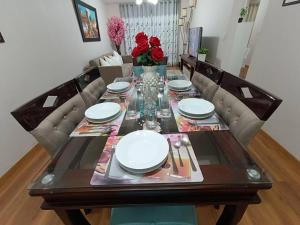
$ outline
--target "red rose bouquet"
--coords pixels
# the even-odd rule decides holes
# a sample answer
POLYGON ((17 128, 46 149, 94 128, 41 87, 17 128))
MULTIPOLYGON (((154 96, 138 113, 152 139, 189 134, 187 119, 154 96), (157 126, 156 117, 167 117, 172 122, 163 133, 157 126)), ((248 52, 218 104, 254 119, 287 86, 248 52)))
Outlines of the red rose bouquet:
POLYGON ((138 63, 141 65, 148 66, 160 65, 164 57, 164 53, 160 46, 161 46, 160 39, 156 37, 152 36, 149 40, 148 37, 144 32, 141 32, 136 35, 135 39, 137 46, 133 49, 132 54, 133 58, 136 58, 138 63))

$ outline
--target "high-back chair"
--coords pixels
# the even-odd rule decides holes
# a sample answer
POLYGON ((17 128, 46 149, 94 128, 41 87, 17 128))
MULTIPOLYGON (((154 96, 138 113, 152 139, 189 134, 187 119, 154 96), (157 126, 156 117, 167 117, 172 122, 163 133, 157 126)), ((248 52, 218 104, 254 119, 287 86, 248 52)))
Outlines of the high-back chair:
POLYGON ((214 66, 206 62, 199 61, 198 60, 196 64, 196 68, 195 70, 203 75, 207 77, 213 81, 217 84, 219 85, 221 82, 223 75, 223 71, 221 69, 217 68, 214 66))
POLYGON ((214 82, 205 76, 200 73, 196 71, 195 71, 193 76, 192 78, 192 82, 195 87, 201 92, 201 96, 205 99, 211 101, 215 94, 218 89, 218 85, 214 82))
POLYGON ((96 103, 97 101, 102 95, 106 90, 106 85, 103 79, 100 75, 97 67, 92 67, 94 68, 89 69, 78 76, 74 79, 77 86, 77 88, 87 106, 90 106, 96 103))
POLYGON ((71 80, 49 91, 30 101, 12 112, 11 113, 24 129, 32 134, 43 147, 47 150, 50 155, 54 155, 60 147, 68 141, 69 135, 83 118, 86 106, 83 100, 79 94, 74 80, 71 80))
POLYGON ((220 86, 227 91, 236 97, 255 113, 257 117, 264 121, 268 120, 268 119, 274 112, 278 108, 282 101, 283 100, 279 98, 265 90, 245 80, 224 71, 222 80, 220 86))
POLYGON ((282 101, 282 100, 274 96, 249 82, 245 81, 228 73, 224 73, 221 85, 213 98, 213 102, 216 108, 216 112, 224 119, 233 134, 240 142, 246 146, 256 134, 266 121, 278 107, 282 101))
POLYGON ((78 89, 80 92, 87 86, 92 82, 100 77, 100 74, 98 69, 95 65, 94 67, 88 67, 86 70, 76 77, 75 76, 75 81, 78 89))

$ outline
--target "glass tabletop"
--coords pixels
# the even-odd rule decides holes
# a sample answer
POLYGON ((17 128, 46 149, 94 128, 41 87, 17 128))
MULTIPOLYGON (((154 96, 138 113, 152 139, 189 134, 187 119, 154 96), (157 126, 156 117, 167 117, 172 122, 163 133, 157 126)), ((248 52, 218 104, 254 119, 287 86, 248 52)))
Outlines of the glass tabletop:
MULTIPOLYGON (((233 188, 238 187, 269 187, 270 183, 263 170, 259 168, 249 155, 244 147, 235 139, 228 129, 227 131, 211 131, 191 132, 187 133, 204 177, 204 181, 200 183, 188 183, 186 187, 195 185, 199 188, 220 188, 229 187, 233 188)), ((46 170, 29 187, 31 194, 38 195, 41 193, 59 193, 70 190, 84 191, 107 188, 117 188, 122 190, 123 185, 112 180, 108 179, 105 186, 97 187, 90 185, 90 181, 96 166, 107 140, 105 136, 97 137, 74 137, 70 138, 67 144, 60 149, 46 170)), ((161 127, 161 134, 179 133, 174 116, 173 111, 171 117, 158 119, 161 127)), ((124 120, 117 136, 123 136, 133 131, 143 129, 138 120, 124 120)), ((152 188, 157 189, 170 184, 153 184, 152 188)), ((132 186, 138 187, 139 183, 132 186)), ((123 187, 128 189, 128 184, 123 187)), ((172 184, 172 188, 177 185, 172 184)))

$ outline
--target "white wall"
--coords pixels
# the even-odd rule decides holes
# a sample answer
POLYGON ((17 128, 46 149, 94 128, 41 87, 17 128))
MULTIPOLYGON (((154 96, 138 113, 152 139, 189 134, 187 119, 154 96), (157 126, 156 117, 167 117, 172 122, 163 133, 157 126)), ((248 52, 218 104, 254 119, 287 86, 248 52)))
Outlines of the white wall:
POLYGON ((300 112, 300 90, 299 86, 300 82, 300 65, 299 61, 300 49, 300 28, 299 24, 300 18, 300 4, 284 7, 282 7, 282 1, 272 1, 269 1, 267 14, 263 26, 261 30, 261 34, 254 52, 247 79, 281 97, 284 101, 279 108, 268 121, 264 127, 265 130, 296 157, 300 160, 300 142, 299 138, 300 130, 300 122, 299 118, 300 112))
POLYGON ((215 64, 225 69, 230 66, 230 62, 228 58, 228 55, 232 48, 236 28, 238 23, 237 23, 239 16, 240 10, 245 4, 246 0, 228 0, 224 1, 216 0, 200 0, 202 1, 197 1, 197 5, 194 11, 192 20, 191 27, 196 27, 203 26, 203 36, 206 37, 204 41, 207 40, 207 45, 213 55, 208 54, 208 58, 215 64), (209 41, 207 37, 211 38, 209 41), (209 42, 214 42, 212 43, 208 43, 209 42))
POLYGON ((102 54, 111 51, 110 41, 109 41, 106 30, 106 12, 104 3, 100 0, 86 0, 87 3, 97 8, 98 19, 101 38, 101 42, 83 42, 72 2, 72 0, 28 0, 24 1, 14 0, 1 0, 0 15, 0 29, 7 43, 0 44, 0 107, 0 175, 2 175, 24 155, 36 142, 14 119, 10 114, 12 110, 31 99, 80 73, 89 60, 102 54))

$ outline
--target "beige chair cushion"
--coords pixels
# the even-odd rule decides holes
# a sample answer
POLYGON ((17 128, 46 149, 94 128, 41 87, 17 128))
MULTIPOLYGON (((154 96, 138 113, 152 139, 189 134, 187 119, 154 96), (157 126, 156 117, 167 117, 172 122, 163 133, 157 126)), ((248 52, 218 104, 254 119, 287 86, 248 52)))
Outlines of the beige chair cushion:
POLYGON ((192 82, 195 87, 199 89, 201 93, 203 98, 210 101, 214 98, 213 97, 218 89, 218 85, 214 82, 200 73, 195 71, 192 78, 192 82))
POLYGON ((103 79, 101 78, 102 77, 98 78, 85 87, 82 92, 81 95, 83 99, 87 106, 89 106, 94 105, 97 101, 102 95, 106 90, 106 85, 103 79))
POLYGON ((83 100, 79 94, 77 94, 72 98, 59 107, 43 120, 34 130, 30 132, 37 140, 37 141, 47 149, 50 155, 54 155, 60 147, 64 145, 68 141, 70 133, 74 130, 78 123, 83 119, 86 106, 83 100))
POLYGON ((216 93, 213 99, 213 104, 214 102, 216 112, 222 117, 229 127, 234 136, 243 144, 246 146, 250 141, 257 133, 264 123, 264 121, 262 121, 243 103, 237 98, 222 88, 220 87, 216 93))

